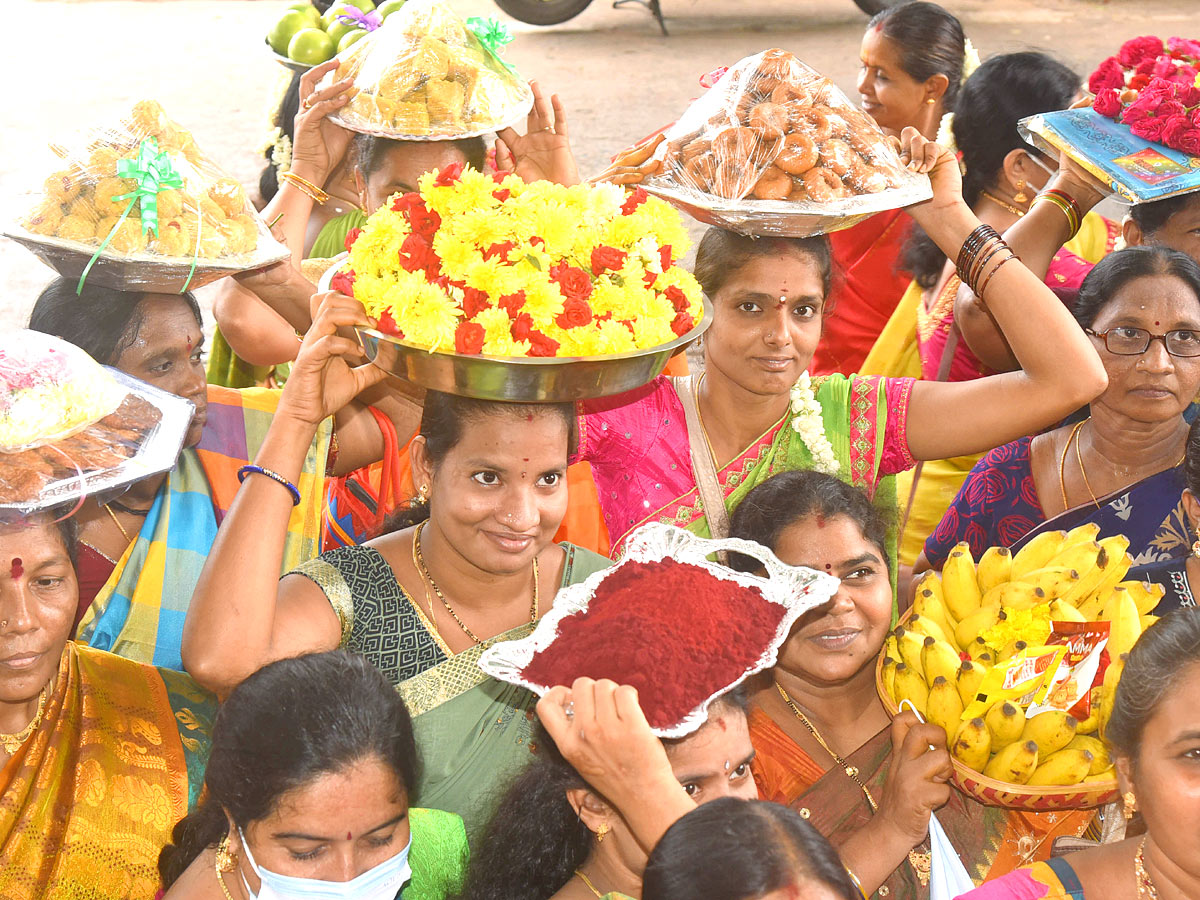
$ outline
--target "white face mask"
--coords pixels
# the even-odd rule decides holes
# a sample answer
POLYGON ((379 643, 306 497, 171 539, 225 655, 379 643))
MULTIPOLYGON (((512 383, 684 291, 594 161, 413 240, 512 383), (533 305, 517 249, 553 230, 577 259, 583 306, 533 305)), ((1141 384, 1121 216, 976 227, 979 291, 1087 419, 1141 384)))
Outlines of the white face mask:
POLYGON ((408 862, 411 839, 399 853, 347 882, 332 882, 277 874, 261 868, 254 860, 243 832, 239 829, 242 844, 248 861, 261 881, 257 895, 246 885, 248 895, 257 900, 394 900, 412 875, 408 862))

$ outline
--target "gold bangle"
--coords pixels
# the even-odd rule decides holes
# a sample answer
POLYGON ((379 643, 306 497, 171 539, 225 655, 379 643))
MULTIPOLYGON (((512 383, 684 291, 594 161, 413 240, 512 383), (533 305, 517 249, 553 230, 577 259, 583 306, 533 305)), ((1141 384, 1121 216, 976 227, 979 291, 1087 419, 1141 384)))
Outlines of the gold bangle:
POLYGON ((290 171, 281 174, 281 178, 294 186, 307 195, 319 205, 323 205, 330 197, 324 190, 303 178, 290 171))
POLYGON ((869 898, 862 886, 861 882, 855 874, 849 867, 843 866, 845 871, 864 900, 869 900, 869 898))
POLYGON ((1056 194, 1046 193, 1041 193, 1036 196, 1033 203, 1035 204, 1041 201, 1050 203, 1062 211, 1067 220, 1070 233, 1068 240, 1075 237, 1081 227, 1081 223, 1075 210, 1064 200, 1056 194))

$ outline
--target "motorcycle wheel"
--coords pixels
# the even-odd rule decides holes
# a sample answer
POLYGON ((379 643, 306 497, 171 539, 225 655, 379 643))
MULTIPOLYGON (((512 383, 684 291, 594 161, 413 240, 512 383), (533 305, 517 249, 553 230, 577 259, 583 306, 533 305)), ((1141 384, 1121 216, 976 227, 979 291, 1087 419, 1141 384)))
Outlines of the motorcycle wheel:
POLYGON ((540 25, 552 25, 567 21, 580 13, 590 4, 592 0, 496 0, 496 5, 507 14, 527 24, 540 25))
POLYGON ((868 14, 873 15, 878 13, 889 7, 897 5, 904 0, 853 0, 859 9, 868 14))

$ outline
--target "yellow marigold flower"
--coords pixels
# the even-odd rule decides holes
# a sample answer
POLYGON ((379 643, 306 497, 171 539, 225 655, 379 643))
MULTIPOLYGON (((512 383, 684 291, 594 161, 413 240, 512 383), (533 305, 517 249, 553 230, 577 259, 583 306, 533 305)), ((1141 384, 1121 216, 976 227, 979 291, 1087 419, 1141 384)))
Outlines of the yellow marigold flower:
POLYGON ((471 320, 485 328, 485 341, 497 341, 503 336, 510 336, 512 321, 508 313, 504 308, 496 307, 491 307, 481 311, 471 320))
POLYGON ((1042 604, 1029 610, 1006 609, 1007 618, 980 633, 984 641, 998 650, 1017 640, 1024 641, 1030 646, 1042 646, 1051 633, 1051 616, 1048 604, 1042 604))

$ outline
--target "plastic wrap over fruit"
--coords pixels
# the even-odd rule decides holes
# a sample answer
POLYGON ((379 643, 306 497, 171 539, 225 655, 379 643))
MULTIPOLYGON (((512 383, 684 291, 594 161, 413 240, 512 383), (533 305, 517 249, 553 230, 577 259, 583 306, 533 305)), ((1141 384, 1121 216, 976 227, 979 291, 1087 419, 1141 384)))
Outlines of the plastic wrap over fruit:
POLYGON ((850 103, 837 87, 785 50, 773 49, 744 59, 731 68, 669 129, 657 155, 665 162, 662 173, 646 181, 645 188, 675 203, 696 218, 744 233, 802 236, 848 227, 875 213, 928 199, 932 194, 928 178, 906 170, 892 145, 870 117, 850 103))
POLYGON ((435 0, 412 0, 388 17, 383 25, 338 55, 339 67, 324 79, 321 86, 353 76, 350 102, 330 118, 352 131, 402 139, 431 140, 454 139, 484 134, 506 126, 526 116, 532 105, 532 92, 522 77, 499 56, 501 46, 511 39, 502 25, 493 20, 463 20, 447 6, 435 0))
POLYGON ((50 144, 49 173, 26 213, 8 232, 62 274, 121 289, 177 291, 193 288, 223 276, 273 263, 287 256, 287 248, 275 240, 251 204, 242 185, 226 174, 201 151, 191 133, 171 120, 155 100, 141 100, 120 120, 87 130, 65 143, 50 144))
POLYGON ((22 515, 63 504, 97 492, 111 492, 174 465, 194 413, 192 403, 149 386, 118 371, 100 366, 80 348, 52 336, 19 329, 0 338, 0 519, 11 512, 22 515))

